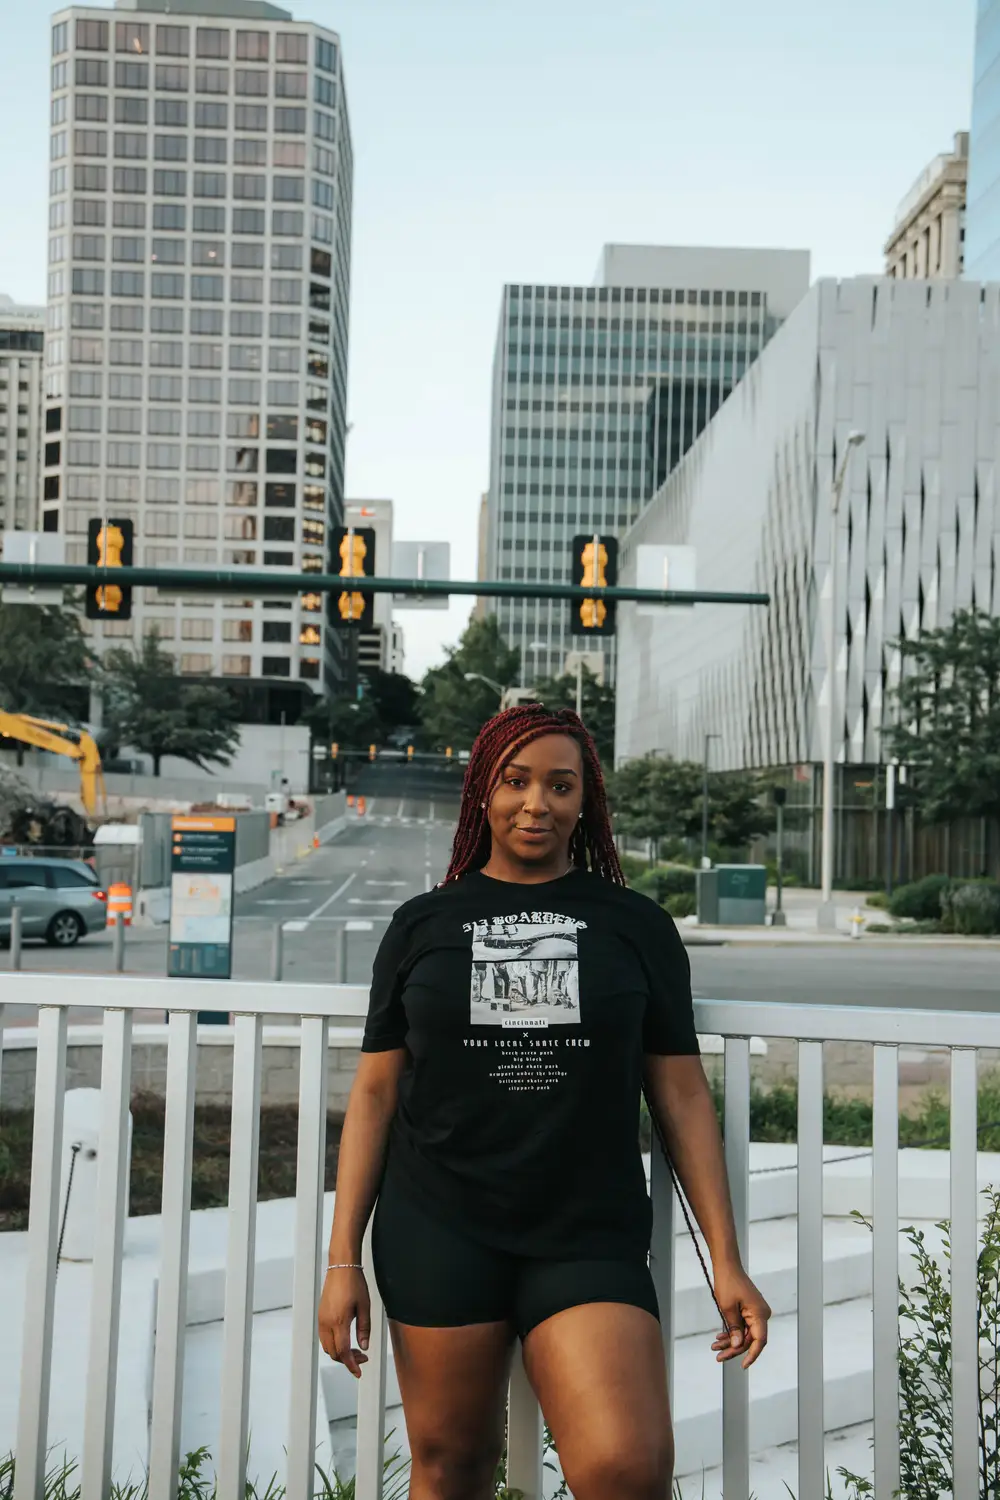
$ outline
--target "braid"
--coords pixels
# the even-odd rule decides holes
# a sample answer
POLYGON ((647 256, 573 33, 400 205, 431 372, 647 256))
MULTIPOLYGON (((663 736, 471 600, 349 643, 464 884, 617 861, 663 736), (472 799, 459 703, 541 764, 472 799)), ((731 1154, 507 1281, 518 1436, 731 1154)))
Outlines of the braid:
POLYGON ((615 884, 625 885, 608 812, 604 780, 594 740, 576 713, 569 709, 548 709, 538 703, 526 703, 497 714, 485 724, 473 745, 465 775, 459 819, 445 885, 486 864, 492 847, 487 808, 498 776, 519 749, 548 734, 568 735, 580 746, 583 767, 583 812, 568 849, 574 866, 590 870, 615 884))

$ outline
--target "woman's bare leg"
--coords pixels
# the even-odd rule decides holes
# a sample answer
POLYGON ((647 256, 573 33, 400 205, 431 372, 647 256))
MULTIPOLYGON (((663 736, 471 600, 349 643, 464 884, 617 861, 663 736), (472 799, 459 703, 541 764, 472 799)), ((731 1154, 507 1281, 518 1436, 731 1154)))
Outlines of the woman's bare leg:
POLYGON ((412 1460, 409 1500, 493 1500, 495 1470, 503 1448, 507 1388, 514 1337, 510 1326, 502 1322, 451 1328, 420 1328, 392 1322, 390 1329, 412 1460))
POLYGON ((554 1438, 564 1475, 575 1500, 668 1500, 673 1471, 673 1442, 660 1326, 649 1312, 626 1304, 596 1303, 568 1309, 539 1324, 525 1339, 525 1367, 554 1438))

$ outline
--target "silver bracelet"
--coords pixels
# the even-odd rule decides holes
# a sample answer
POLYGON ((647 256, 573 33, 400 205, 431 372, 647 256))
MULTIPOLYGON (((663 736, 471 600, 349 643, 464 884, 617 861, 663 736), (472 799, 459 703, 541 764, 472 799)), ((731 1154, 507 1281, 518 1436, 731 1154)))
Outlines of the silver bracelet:
POLYGON ((336 1263, 327 1266, 327 1272, 338 1269, 349 1269, 364 1270, 364 1265, 357 1263, 336 1263))

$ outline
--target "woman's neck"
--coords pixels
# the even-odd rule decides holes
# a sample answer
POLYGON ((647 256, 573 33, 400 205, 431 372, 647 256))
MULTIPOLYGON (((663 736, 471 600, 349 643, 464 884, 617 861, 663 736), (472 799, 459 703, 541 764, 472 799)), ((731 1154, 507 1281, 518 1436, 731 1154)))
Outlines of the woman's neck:
POLYGON ((519 884, 538 884, 551 882, 571 872, 574 867, 568 853, 564 850, 558 858, 544 864, 526 863, 512 860, 502 852, 494 849, 486 863, 481 869, 481 873, 492 879, 519 884))

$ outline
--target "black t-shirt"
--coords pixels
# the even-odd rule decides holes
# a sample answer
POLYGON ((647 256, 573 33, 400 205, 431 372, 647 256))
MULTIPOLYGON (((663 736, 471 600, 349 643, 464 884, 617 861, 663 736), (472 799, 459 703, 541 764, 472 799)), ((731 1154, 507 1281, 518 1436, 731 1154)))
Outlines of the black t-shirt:
POLYGON ((649 898, 577 869, 554 881, 531 885, 504 882, 476 873, 409 901, 397 910, 376 957, 363 1049, 372 1052, 405 1047, 408 1055, 390 1140, 388 1172, 477 1239, 517 1254, 565 1259, 601 1258, 648 1251, 651 1215, 638 1139, 642 1054, 697 1054, 687 955, 671 918, 649 898))

